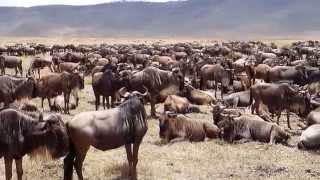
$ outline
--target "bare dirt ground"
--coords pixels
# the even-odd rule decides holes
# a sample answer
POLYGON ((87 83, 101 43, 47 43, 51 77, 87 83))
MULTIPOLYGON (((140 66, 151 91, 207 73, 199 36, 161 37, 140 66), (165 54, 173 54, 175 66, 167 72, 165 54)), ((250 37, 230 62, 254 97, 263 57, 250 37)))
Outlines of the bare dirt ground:
MULTIPOLYGON (((229 144, 219 140, 213 140, 197 143, 182 142, 171 145, 163 145, 158 134, 159 132, 158 121, 154 119, 149 119, 149 129, 140 147, 139 155, 138 172, 139 179, 154 180, 179 180, 224 179, 254 180, 261 179, 320 179, 320 170, 319 166, 320 162, 319 154, 315 152, 311 152, 301 151, 296 148, 291 148, 281 145, 269 145, 257 142, 253 142, 242 144, 229 144)), ((83 171, 85 179, 96 180, 118 180, 127 179, 128 172, 125 148, 121 148, 104 152, 91 148, 87 155, 84 165, 83 171)), ((63 179, 63 159, 53 161, 46 158, 32 158, 25 156, 23 161, 24 175, 24 179, 39 180, 52 180, 63 179)), ((63 115, 65 121, 69 120, 76 114, 80 112, 94 110, 94 98, 91 86, 91 78, 87 76, 86 81, 85 89, 81 91, 80 98, 80 106, 69 115, 63 115)), ((200 106, 203 113, 197 114, 188 114, 193 120, 204 120, 212 123, 212 116, 210 112, 210 108, 206 106, 200 106)), ((297 118, 291 118, 295 129, 288 131, 293 135, 289 144, 296 144, 301 132, 296 125, 299 122, 297 118)), ((4 168, 3 161, 0 161, 0 180, 4 179, 4 168)), ((30 57, 24 57, 24 65, 25 69, 29 67, 30 57)), ((281 127, 286 127, 285 119, 283 115, 281 123, 281 127)), ((162 108, 160 104, 157 106, 159 113, 162 108)), ((149 113, 149 106, 146 106, 147 112, 149 113)), ((35 100, 39 103, 39 98, 35 100)), ((14 173, 14 179, 16 179, 15 172, 14 173)))

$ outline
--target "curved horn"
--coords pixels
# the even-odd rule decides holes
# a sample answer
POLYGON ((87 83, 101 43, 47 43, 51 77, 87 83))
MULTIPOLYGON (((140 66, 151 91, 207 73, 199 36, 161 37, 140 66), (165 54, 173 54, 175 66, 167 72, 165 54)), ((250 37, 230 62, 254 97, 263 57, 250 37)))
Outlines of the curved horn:
POLYGON ((129 95, 129 93, 127 93, 127 88, 125 87, 123 87, 118 91, 120 95, 121 96, 125 98, 127 98, 129 95))
POLYGON ((145 97, 146 96, 148 95, 148 89, 144 86, 142 87, 146 90, 145 91, 143 94, 137 91, 134 91, 133 94, 145 97))

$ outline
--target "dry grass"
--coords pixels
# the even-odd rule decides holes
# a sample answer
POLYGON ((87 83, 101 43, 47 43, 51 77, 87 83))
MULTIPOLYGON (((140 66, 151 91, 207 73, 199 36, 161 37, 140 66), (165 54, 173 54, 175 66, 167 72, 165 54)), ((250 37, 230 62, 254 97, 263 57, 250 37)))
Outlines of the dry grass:
MULTIPOLYGON (((198 143, 183 142, 171 145, 163 145, 158 135, 158 122, 153 119, 149 119, 149 129, 141 146, 139 154, 138 173, 139 179, 154 180, 173 180, 177 179, 182 180, 213 179, 241 179, 245 180, 254 179, 319 179, 320 173, 318 166, 320 160, 317 154, 298 150, 299 149, 286 147, 282 145, 270 145, 254 142, 243 144, 228 144, 220 140, 214 140, 198 143)), ((116 180, 127 179, 128 170, 125 149, 121 148, 104 152, 91 148, 86 158, 83 171, 85 179, 96 180, 103 179, 114 179, 116 180)), ((46 158, 41 158, 31 159, 26 155, 23 162, 24 172, 24 179, 40 180, 42 179, 51 180, 62 179, 63 175, 63 159, 53 161, 46 158)), ((94 99, 89 77, 87 77, 85 89, 81 93, 80 105, 78 109, 71 111, 71 116, 63 115, 66 121, 79 112, 94 110, 94 99)), ((201 109, 206 113, 198 114, 189 114, 194 119, 199 119, 211 122, 212 118, 208 107, 202 105, 201 109)), ((296 125, 298 121, 293 118, 294 126, 295 130, 289 131, 295 134, 299 134, 301 132, 296 125)), ((0 179, 4 179, 4 166, 2 160, 0 163, 0 179)), ((299 137, 296 135, 291 139, 290 143, 294 145, 299 137)), ((29 58, 25 58, 24 63, 24 67, 28 67, 29 58)), ((285 126, 285 122, 283 120, 280 125, 285 126)), ((158 112, 162 109, 158 104, 158 112)), ((146 110, 149 112, 149 105, 146 110)))

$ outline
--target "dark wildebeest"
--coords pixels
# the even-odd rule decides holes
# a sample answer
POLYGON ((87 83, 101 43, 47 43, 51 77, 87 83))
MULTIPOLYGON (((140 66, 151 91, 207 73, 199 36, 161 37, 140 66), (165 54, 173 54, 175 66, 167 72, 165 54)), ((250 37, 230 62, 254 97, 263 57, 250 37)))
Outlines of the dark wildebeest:
POLYGON ((4 75, 5 73, 5 68, 11 68, 15 69, 15 75, 17 75, 19 71, 22 77, 23 72, 22 65, 22 60, 17 57, 13 56, 0 56, 0 64, 1 74, 4 75))
POLYGON ((38 57, 36 57, 31 61, 30 66, 28 70, 28 75, 32 75, 34 72, 34 70, 37 70, 39 78, 40 80, 40 70, 44 68, 44 67, 48 67, 51 71, 52 72, 53 72, 52 65, 52 61, 44 59, 45 58, 38 57))
POLYGON ((117 148, 125 144, 129 166, 129 176, 135 180, 137 179, 136 167, 138 162, 138 150, 143 138, 147 131, 148 127, 145 108, 139 96, 147 96, 147 91, 143 94, 138 92, 128 93, 123 93, 121 88, 122 96, 126 98, 126 101, 116 108, 103 111, 84 112, 77 115, 70 121, 66 124, 71 143, 70 144, 70 151, 64 162, 64 180, 72 180, 73 166, 75 167, 79 180, 83 180, 82 169, 83 162, 87 152, 91 146, 103 151, 117 148))
POLYGON ((179 68, 175 68, 170 71, 166 71, 153 67, 147 67, 147 68, 132 75, 132 77, 130 80, 130 88, 133 90, 143 91, 143 87, 145 87, 149 90, 151 107, 151 116, 156 117, 156 111, 155 106, 157 98, 158 97, 164 97, 164 100, 169 95, 177 94, 184 89, 184 77, 182 73, 179 68))
POLYGON ((301 149, 319 149, 320 147, 320 124, 316 124, 312 125, 302 132, 300 139, 298 143, 298 148, 301 149))
POLYGON ((289 118, 290 111, 294 111, 294 112, 299 114, 305 116, 310 112, 310 98, 306 95, 302 95, 297 91, 292 88, 287 84, 274 84, 264 83, 262 84, 256 84, 250 88, 250 103, 251 105, 254 99, 255 101, 252 107, 252 115, 255 110, 258 115, 260 113, 259 108, 261 102, 267 106, 269 110, 272 114, 276 113, 277 117, 277 123, 278 125, 282 110, 287 110, 287 123, 289 128, 291 129, 289 118))
POLYGON ((71 73, 78 72, 80 67, 80 63, 66 62, 62 62, 64 63, 60 63, 58 66, 59 70, 59 72, 61 72, 65 71, 71 73))
POLYGON ((206 65, 205 65, 201 68, 200 77, 201 78, 200 83, 201 89, 204 90, 206 89, 208 79, 209 80, 213 80, 215 83, 215 97, 217 97, 217 93, 218 83, 221 83, 221 98, 223 98, 223 93, 227 88, 229 86, 233 84, 233 79, 232 70, 230 69, 224 69, 224 68, 222 65, 218 64, 213 65, 209 64, 206 65))
POLYGON ((5 75, 6 76, 0 76, 0 102, 4 102, 5 107, 8 107, 8 105, 16 100, 18 100, 24 98, 32 98, 36 97, 37 93, 36 84, 35 80, 31 77, 27 78, 17 78, 5 75))
POLYGON ((42 148, 46 148, 53 158, 59 158, 67 154, 69 148, 68 146, 69 144, 67 132, 64 124, 60 116, 54 115, 55 114, 50 115, 43 120, 42 113, 37 119, 21 112, 11 109, 7 109, 0 112, 0 157, 4 157, 6 179, 9 180, 12 178, 12 163, 14 159, 16 163, 17 180, 22 180, 23 171, 22 166, 22 159, 24 155, 34 153, 37 149, 42 148))
POLYGON ((269 70, 270 72, 271 67, 265 64, 258 64, 257 66, 251 65, 246 65, 245 67, 246 73, 248 77, 250 84, 250 86, 254 84, 255 84, 255 79, 261 79, 265 81, 267 80, 267 75, 269 70))
POLYGON ((301 85, 305 85, 307 83, 308 77, 306 69, 304 66, 294 66, 296 67, 288 66, 275 66, 269 70, 267 74, 267 78, 266 82, 278 82, 284 80, 291 81, 295 84, 301 85))
POLYGON ((281 127, 274 123, 265 122, 263 119, 256 115, 241 115, 243 116, 232 118, 230 117, 218 123, 218 127, 222 130, 221 131, 223 138, 229 142, 232 142, 236 140, 241 140, 241 142, 246 142, 250 140, 265 142, 269 142, 270 144, 282 142, 285 144, 290 137, 281 127))
POLYGON ((160 116, 159 121, 159 127, 160 129, 159 134, 160 138, 164 139, 168 142, 175 142, 183 140, 187 140, 195 142, 202 141, 204 141, 206 137, 209 138, 217 138, 219 135, 220 131, 218 127, 212 124, 205 122, 194 121, 186 118, 185 116, 181 115, 173 114, 169 112, 165 112, 164 114, 160 116))
POLYGON ((200 109, 198 107, 191 105, 187 98, 174 95, 169 95, 166 99, 164 103, 164 112, 168 111, 178 113, 189 113, 194 112, 199 113, 200 111, 200 109))
POLYGON ((51 99, 52 98, 57 96, 63 93, 64 97, 65 107, 64 105, 65 113, 69 113, 69 103, 70 95, 72 90, 77 88, 79 89, 83 89, 84 87, 84 81, 82 76, 77 73, 72 73, 65 72, 61 73, 52 73, 46 76, 42 77, 38 80, 37 85, 38 96, 41 97, 42 101, 42 109, 43 107, 43 102, 46 97, 48 100, 50 109, 52 108, 51 99))

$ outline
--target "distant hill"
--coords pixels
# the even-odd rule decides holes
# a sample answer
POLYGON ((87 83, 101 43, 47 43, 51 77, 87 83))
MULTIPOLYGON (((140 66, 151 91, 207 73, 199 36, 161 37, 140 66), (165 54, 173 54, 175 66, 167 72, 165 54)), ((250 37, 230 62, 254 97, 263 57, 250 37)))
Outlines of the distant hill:
POLYGON ((118 2, 86 6, 40 6, 28 8, 8 7, 0 7, 0 36, 105 36, 115 37, 120 36, 142 36, 146 37, 150 36, 215 37, 240 38, 261 37, 279 37, 313 35, 320 35, 320 0, 310 0, 306 1, 298 0, 191 0, 183 1, 162 3, 140 2, 118 2))

